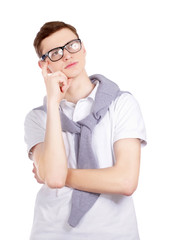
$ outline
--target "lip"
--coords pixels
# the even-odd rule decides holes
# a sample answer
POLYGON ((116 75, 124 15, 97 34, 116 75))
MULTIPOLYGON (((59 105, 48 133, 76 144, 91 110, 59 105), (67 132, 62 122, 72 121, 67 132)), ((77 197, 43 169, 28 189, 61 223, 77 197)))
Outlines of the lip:
POLYGON ((73 66, 77 64, 79 62, 74 62, 69 64, 64 68, 66 69, 73 66))

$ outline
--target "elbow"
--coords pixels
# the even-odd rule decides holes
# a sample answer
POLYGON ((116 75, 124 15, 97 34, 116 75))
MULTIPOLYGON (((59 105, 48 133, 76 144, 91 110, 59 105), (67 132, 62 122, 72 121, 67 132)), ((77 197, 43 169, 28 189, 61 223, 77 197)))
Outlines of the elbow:
POLYGON ((64 187, 65 185, 65 180, 63 179, 57 178, 51 177, 53 178, 46 178, 45 181, 46 185, 50 188, 55 189, 59 189, 64 187))
POLYGON ((40 175, 44 181, 45 184, 50 188, 55 189, 62 188, 64 187, 66 183, 67 171, 62 171, 62 173, 59 172, 59 173, 52 172, 46 173, 44 175, 43 171, 40 175))
POLYGON ((55 189, 62 188, 66 185, 67 174, 67 170, 63 171, 63 168, 61 172, 55 171, 57 172, 51 172, 45 176, 45 182, 49 188, 55 189))
POLYGON ((137 187, 132 186, 125 188, 125 190, 123 191, 123 195, 127 196, 131 196, 136 190, 137 187))
POLYGON ((130 196, 136 191, 138 183, 132 180, 132 181, 127 179, 126 181, 126 179, 122 182, 121 187, 121 194, 126 196, 130 196))
POLYGON ((43 167, 43 165, 40 165, 38 169, 39 174, 44 181, 44 182, 49 188, 54 189, 62 188, 64 187, 66 183, 67 173, 67 167, 63 166, 64 167, 60 167, 61 170, 56 170, 59 169, 59 168, 55 168, 43 167))

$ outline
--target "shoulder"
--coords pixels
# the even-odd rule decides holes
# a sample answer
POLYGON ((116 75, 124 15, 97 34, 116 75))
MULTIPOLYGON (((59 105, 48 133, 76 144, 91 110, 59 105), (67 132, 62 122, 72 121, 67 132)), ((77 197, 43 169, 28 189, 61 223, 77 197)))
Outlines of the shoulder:
POLYGON ((140 107, 138 101, 136 99, 131 93, 127 92, 124 92, 114 100, 111 105, 112 109, 116 112, 116 111, 120 112, 123 111, 127 111, 132 109, 139 110, 140 112, 140 107))
POLYGON ((141 145, 146 145, 146 133, 145 126, 141 110, 138 102, 134 96, 132 94, 128 93, 123 93, 123 94, 116 98, 114 102, 111 104, 113 104, 112 109, 112 117, 114 124, 115 132, 114 141, 125 138, 136 138, 140 139, 143 144, 141 145))
POLYGON ((42 106, 35 108, 28 112, 25 118, 25 124, 27 124, 29 122, 33 122, 37 123, 38 122, 43 122, 41 121, 45 122, 46 121, 46 117, 47 113, 46 112, 44 104, 43 106, 42 106))

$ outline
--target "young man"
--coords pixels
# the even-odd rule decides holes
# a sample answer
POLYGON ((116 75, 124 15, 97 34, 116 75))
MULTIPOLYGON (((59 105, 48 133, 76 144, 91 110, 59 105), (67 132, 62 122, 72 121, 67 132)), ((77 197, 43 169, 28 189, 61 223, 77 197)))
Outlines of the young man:
POLYGON ((35 39, 34 44, 37 53, 40 59, 39 63, 45 83, 47 95, 44 99, 43 106, 33 109, 25 118, 25 140, 27 144, 29 157, 34 161, 34 173, 38 182, 44 183, 37 196, 32 231, 30 240, 59 240, 82 240, 86 239, 91 240, 133 240, 139 239, 133 202, 131 196, 137 187, 139 174, 140 157, 141 145, 146 145, 145 129, 138 103, 130 93, 120 91, 117 85, 101 75, 88 76, 85 69, 86 50, 74 27, 62 22, 50 22, 43 25, 35 39))

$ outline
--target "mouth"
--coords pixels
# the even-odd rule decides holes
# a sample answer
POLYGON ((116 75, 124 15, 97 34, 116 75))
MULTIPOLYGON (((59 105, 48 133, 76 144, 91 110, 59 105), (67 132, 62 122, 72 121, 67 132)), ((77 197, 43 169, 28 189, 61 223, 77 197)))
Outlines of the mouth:
POLYGON ((64 68, 66 69, 74 66, 79 62, 74 62, 69 64, 64 68))

